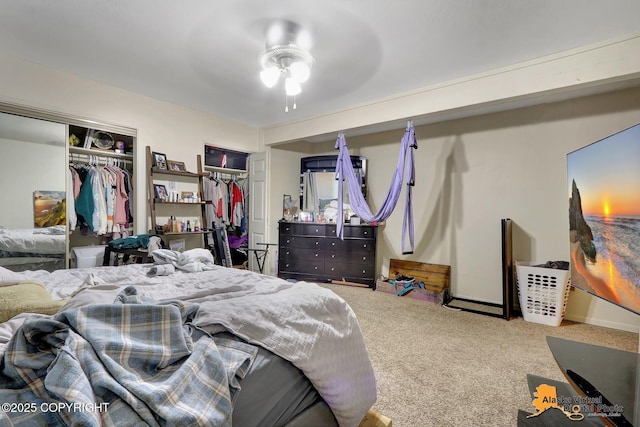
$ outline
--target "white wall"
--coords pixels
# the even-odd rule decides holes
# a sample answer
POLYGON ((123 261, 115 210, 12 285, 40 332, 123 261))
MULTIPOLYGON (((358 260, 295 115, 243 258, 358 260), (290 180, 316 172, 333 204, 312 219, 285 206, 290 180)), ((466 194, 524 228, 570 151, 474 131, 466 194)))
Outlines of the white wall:
MULTIPOLYGON (((34 227, 34 207, 33 192, 37 190, 50 191, 65 191, 65 153, 63 147, 29 142, 4 139, 0 139, 0 169, 1 173, 0 184, 3 193, 0 197, 2 201, 2 209, 0 209, 0 225, 9 228, 29 229, 34 227)), ((62 136, 64 131, 61 125, 62 136)))
POLYGON ((74 116, 137 129, 138 135, 135 157, 137 164, 134 174, 135 186, 136 232, 146 232, 148 209, 146 179, 144 172, 145 146, 151 146, 153 150, 165 153, 168 159, 184 161, 189 171, 196 171, 196 154, 204 154, 204 145, 208 144, 248 152, 258 151, 257 129, 230 120, 178 106, 37 65, 0 54, 0 67, 3 77, 0 81, 0 101, 74 116))

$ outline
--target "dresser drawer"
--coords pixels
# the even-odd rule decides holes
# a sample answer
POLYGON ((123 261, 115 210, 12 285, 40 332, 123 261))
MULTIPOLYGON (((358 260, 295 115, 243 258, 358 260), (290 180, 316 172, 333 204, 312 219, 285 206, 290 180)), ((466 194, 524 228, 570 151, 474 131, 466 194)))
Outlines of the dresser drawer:
POLYGON ((324 250, 324 256, 327 261, 333 263, 337 262, 353 264, 364 265, 373 265, 375 262, 375 253, 373 250, 365 251, 355 251, 333 250, 324 250))
POLYGON ((286 236, 282 235, 279 244, 280 250, 287 248, 308 248, 310 249, 315 248, 320 249, 322 246, 322 242, 326 239, 322 238, 307 237, 299 236, 286 236))
POLYGON ((330 277, 337 279, 346 278, 356 278, 369 279, 375 276, 375 265, 360 265, 348 263, 334 262, 327 261, 324 266, 325 274, 330 277))
POLYGON ((323 224, 307 223, 280 223, 280 233, 283 235, 315 236, 320 236, 324 237, 326 233, 327 226, 323 224))
MULTIPOLYGON (((374 237, 375 230, 373 226, 344 225, 343 230, 344 230, 343 235, 344 237, 363 238, 369 238, 373 239, 374 237)), ((337 226, 328 226, 326 235, 332 237, 337 237, 337 226)))
POLYGON ((282 248, 281 246, 279 253, 279 262, 288 262, 295 259, 306 260, 323 259, 324 257, 323 251, 315 249, 299 248, 288 247, 282 248))
POLYGON ((279 259, 278 267, 280 271, 289 272, 300 272, 312 274, 324 274, 324 259, 310 260, 306 260, 300 259, 294 258, 296 259, 281 260, 279 259))
POLYGON ((366 239, 346 239, 342 240, 338 238, 327 238, 323 240, 321 247, 326 250, 337 250, 360 251, 375 251, 375 241, 366 239))
POLYGON ((301 234, 307 236, 320 236, 325 237, 326 233, 327 226, 323 224, 315 224, 301 224, 301 234))

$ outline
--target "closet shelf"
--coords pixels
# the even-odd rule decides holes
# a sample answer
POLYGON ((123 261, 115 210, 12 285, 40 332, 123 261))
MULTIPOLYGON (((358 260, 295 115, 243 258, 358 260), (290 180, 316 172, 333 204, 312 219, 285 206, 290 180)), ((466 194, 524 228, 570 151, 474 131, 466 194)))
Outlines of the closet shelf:
POLYGON ((152 170, 154 174, 174 175, 179 176, 193 177, 208 176, 208 174, 200 174, 192 172, 186 171, 180 171, 170 170, 160 169, 156 167, 153 167, 152 170))
POLYGON ((91 149, 87 149, 79 147, 69 147, 69 153, 71 153, 98 156, 110 157, 128 160, 133 160, 133 154, 129 154, 117 153, 113 151, 96 149, 96 148, 91 149))

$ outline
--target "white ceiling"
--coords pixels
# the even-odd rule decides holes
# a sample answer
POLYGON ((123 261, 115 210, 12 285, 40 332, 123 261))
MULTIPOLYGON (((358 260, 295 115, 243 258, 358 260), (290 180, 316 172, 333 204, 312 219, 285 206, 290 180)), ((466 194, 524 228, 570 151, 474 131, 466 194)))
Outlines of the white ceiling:
POLYGON ((640 0, 336 0, 190 0, 186 2, 161 0, 3 0, 0 15, 0 52, 158 99, 208 112, 257 127, 267 126, 343 109, 393 95, 640 31, 640 0), (313 45, 310 51, 316 60, 311 76, 297 100, 297 109, 284 113, 284 90, 281 85, 269 90, 260 84, 258 58, 264 47, 264 28, 275 19, 287 19, 300 24, 311 33, 313 45))

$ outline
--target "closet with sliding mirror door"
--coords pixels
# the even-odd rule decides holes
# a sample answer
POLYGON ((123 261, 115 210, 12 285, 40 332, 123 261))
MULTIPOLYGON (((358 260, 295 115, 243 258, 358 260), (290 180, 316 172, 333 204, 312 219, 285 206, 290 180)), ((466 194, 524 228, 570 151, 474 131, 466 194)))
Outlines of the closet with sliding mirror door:
POLYGON ((0 191, 3 200, 0 212, 0 266, 14 271, 35 270, 42 269, 52 271, 58 269, 65 268, 67 251, 66 232, 65 170, 66 158, 65 128, 64 124, 0 112, 0 191))
POLYGON ((99 123, 63 114, 10 104, 0 103, 0 187, 3 202, 0 211, 0 266, 13 271, 40 270, 52 271, 70 267, 89 267, 101 265, 105 245, 113 238, 134 234, 134 203, 133 192, 135 129, 99 123), (76 203, 85 178, 89 176, 97 176, 98 172, 103 184, 104 207, 99 213, 92 204, 90 211, 84 202, 76 203), (118 220, 114 219, 116 206, 106 194, 113 187, 113 200, 119 201, 118 220), (100 225, 95 227, 88 224, 93 222, 100 225))
MULTIPOLYGON (((324 155, 320 156, 305 157, 301 159, 300 196, 300 210, 314 213, 314 218, 322 218, 322 222, 335 222, 337 213, 338 187, 340 182, 336 179, 335 172, 337 160, 337 155, 324 155)), ((360 182, 360 186, 365 199, 367 190, 366 183, 367 162, 366 158, 358 156, 351 156, 351 160, 354 171, 360 182)), ((347 211, 349 207, 349 194, 346 183, 343 182, 343 201, 347 211)))

